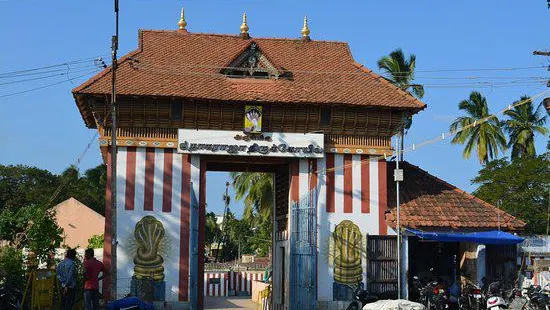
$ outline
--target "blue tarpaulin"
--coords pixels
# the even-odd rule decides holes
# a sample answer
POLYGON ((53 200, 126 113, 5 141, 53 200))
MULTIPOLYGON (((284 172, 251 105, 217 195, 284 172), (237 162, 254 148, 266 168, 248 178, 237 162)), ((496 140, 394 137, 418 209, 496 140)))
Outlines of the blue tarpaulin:
POLYGON ((466 242, 482 244, 505 245, 520 244, 524 239, 515 235, 506 232, 493 230, 494 231, 474 232, 470 233, 450 232, 431 232, 423 231, 407 228, 406 231, 415 235, 422 239, 443 242, 466 242))

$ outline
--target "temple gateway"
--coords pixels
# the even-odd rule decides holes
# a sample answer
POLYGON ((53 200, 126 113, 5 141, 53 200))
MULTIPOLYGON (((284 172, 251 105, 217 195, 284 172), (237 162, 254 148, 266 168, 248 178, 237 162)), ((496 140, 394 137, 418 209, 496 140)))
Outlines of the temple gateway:
POLYGON ((502 275, 515 260, 515 247, 490 240, 464 239, 464 232, 484 232, 496 229, 508 231, 522 230, 523 222, 408 163, 402 163, 405 177, 401 185, 401 225, 404 232, 402 244, 397 244, 394 182, 391 137, 398 133, 406 118, 425 109, 426 105, 355 61, 346 42, 312 40, 306 19, 299 39, 257 38, 250 35, 245 15, 238 35, 188 33, 183 13, 177 30, 138 30, 138 48, 120 59, 117 71, 117 141, 111 141, 110 104, 112 67, 107 68, 72 91, 86 127, 99 131, 100 150, 107 165, 111 165, 110 148, 117 147, 116 176, 108 173, 104 260, 106 267, 117 267, 117 296, 112 296, 112 279, 106 278, 103 285, 104 296, 111 299, 139 293, 145 287, 154 292, 154 299, 171 305, 199 309, 204 307, 206 171, 254 171, 272 173, 275 183, 272 241, 272 287, 270 299, 272 309, 338 309, 353 297, 353 287, 361 285, 382 296, 394 297, 399 289, 405 298, 411 292, 408 279, 430 266, 436 268, 440 276, 451 281, 458 276, 474 280, 502 275), (117 260, 111 259, 112 239, 110 182, 116 182, 116 226, 117 260), (429 239, 428 232, 446 232, 456 237, 450 240, 429 239), (397 246, 402 248, 402 273, 397 275, 397 246), (489 267, 484 261, 498 256, 489 267), (400 275, 402 287, 396 287, 400 275))

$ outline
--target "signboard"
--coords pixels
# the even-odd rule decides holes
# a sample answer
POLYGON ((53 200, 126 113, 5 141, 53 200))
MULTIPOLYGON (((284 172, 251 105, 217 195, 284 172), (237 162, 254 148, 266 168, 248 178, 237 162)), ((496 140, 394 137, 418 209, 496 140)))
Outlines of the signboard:
POLYGON ((276 133, 246 134, 236 131, 206 130, 178 129, 178 153, 243 156, 263 156, 286 157, 321 158, 324 156, 324 138, 323 134, 313 133, 309 134, 291 133, 276 133))
POLYGON ((244 129, 244 133, 260 133, 262 130, 262 106, 250 105, 245 106, 244 129))

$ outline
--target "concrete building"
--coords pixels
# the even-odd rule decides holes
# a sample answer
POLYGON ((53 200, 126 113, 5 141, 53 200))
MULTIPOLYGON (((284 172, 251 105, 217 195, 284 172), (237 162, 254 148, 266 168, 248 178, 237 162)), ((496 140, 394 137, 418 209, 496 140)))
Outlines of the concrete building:
POLYGON ((64 244, 69 247, 80 247, 82 248, 87 247, 89 238, 95 235, 100 235, 104 234, 105 221, 105 217, 91 209, 74 198, 72 197, 55 206, 56 212, 56 222, 64 231, 64 244))

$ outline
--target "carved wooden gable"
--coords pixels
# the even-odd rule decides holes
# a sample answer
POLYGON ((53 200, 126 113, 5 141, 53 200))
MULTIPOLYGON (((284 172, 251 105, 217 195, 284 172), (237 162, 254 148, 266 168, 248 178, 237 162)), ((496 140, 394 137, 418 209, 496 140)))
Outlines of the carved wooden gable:
POLYGON ((226 67, 222 70, 222 74, 232 77, 240 77, 263 78, 279 78, 282 74, 267 58, 261 51, 255 42, 252 42, 249 46, 226 67))

